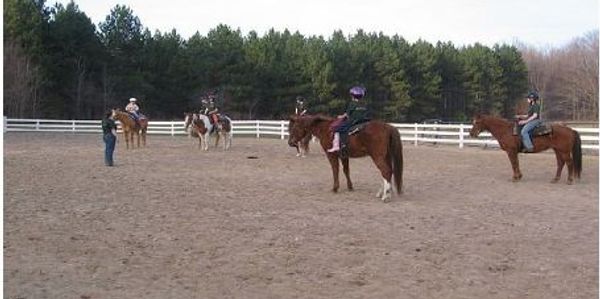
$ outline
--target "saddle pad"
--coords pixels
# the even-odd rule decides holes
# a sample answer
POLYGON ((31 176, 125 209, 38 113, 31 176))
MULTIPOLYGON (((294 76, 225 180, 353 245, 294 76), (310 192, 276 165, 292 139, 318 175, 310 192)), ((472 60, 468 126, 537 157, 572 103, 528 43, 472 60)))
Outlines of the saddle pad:
POLYGON ((541 124, 535 128, 534 129, 532 133, 532 136, 539 136, 546 135, 552 133, 552 129, 551 125, 544 123, 541 124))

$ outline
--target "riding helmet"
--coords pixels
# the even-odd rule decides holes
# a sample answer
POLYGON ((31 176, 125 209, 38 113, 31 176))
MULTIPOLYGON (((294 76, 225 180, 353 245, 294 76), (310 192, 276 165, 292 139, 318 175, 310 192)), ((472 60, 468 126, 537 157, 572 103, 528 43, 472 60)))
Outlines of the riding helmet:
POLYGON ((528 99, 532 99, 536 101, 539 100, 539 94, 535 91, 531 91, 527 96, 528 99))
POLYGON ((350 89, 350 95, 354 98, 358 99, 362 99, 365 95, 366 93, 366 89, 363 87, 359 86, 355 86, 350 89))
POLYGON ((131 98, 130 97, 129 102, 136 102, 137 101, 136 98, 131 98))

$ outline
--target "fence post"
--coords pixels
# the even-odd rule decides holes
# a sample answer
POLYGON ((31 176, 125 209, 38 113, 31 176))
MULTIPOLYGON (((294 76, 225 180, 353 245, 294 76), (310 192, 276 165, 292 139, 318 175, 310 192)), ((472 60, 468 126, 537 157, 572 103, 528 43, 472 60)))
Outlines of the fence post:
POLYGON ((464 135, 463 137, 464 131, 464 124, 461 123, 459 127, 459 148, 461 148, 461 150, 464 146, 464 135))
POLYGON ((72 133, 74 134, 76 131, 75 124, 75 120, 72 120, 72 133))
POLYGON ((260 138, 260 121, 258 120, 256 120, 256 138, 260 138))
POLYGON ((36 131, 39 131, 40 121, 38 120, 36 120, 36 127, 35 125, 36 131))
POLYGON ((3 118, 3 132, 6 133, 7 131, 7 122, 8 124, 7 118, 5 115, 3 118))
POLYGON ((175 129, 174 124, 175 123, 171 122, 171 136, 173 137, 175 134, 175 129))
POLYGON ((414 131, 415 131, 414 136, 414 146, 418 146, 418 124, 416 123, 414 123, 415 128, 414 131))
POLYGON ((280 124, 281 126, 281 140, 284 140, 285 139, 284 134, 285 134, 284 127, 284 121, 282 120, 280 124))

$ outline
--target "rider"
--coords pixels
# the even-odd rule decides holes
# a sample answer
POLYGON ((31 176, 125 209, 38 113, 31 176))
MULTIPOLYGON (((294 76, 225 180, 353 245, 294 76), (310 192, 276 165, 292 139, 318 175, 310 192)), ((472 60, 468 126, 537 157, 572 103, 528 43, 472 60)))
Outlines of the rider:
POLYGON ((356 86, 351 88, 349 92, 351 96, 351 100, 348 104, 346 110, 344 114, 338 116, 338 118, 343 120, 341 124, 334 129, 335 132, 333 141, 333 145, 331 149, 328 149, 328 152, 335 152, 340 150, 340 133, 346 134, 351 127, 356 124, 369 120, 368 115, 368 110, 365 103, 362 100, 366 93, 366 89, 360 86, 356 86))
POLYGON ((139 110, 140 110, 139 106, 137 104, 137 99, 135 98, 131 98, 129 99, 129 103, 125 108, 125 109, 134 119, 136 123, 138 123, 140 116, 139 110))
POLYGON ((529 133, 536 127, 541 123, 540 116, 540 105, 536 102, 539 100, 539 96, 536 91, 532 91, 527 95, 527 99, 529 106, 528 110, 526 115, 516 115, 517 119, 519 119, 518 124, 524 126, 521 132, 524 147, 523 152, 531 153, 534 151, 532 141, 529 133))
POLYGON ((213 128, 217 126, 219 124, 218 119, 219 121, 219 110, 214 100, 214 95, 210 95, 208 98, 208 102, 206 103, 206 107, 204 111, 211 121, 212 124, 214 125, 213 128))
POLYGON ((301 96, 297 96, 296 99, 295 114, 301 116, 306 114, 307 112, 307 106, 305 103, 305 99, 301 96))

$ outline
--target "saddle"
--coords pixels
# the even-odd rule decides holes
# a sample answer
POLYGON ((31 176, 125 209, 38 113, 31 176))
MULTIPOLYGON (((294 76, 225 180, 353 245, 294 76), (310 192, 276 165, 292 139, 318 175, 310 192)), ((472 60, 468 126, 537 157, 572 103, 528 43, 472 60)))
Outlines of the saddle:
POLYGON ((365 128, 369 121, 368 120, 352 125, 348 131, 348 135, 350 136, 358 133, 365 128))
POLYGON ((340 134, 340 152, 339 154, 341 158, 345 158, 349 156, 348 149, 348 141, 349 137, 358 133, 362 130, 368 125, 370 119, 366 119, 354 124, 350 127, 346 133, 344 133, 340 134))
MULTIPOLYGON (((550 124, 543 122, 537 126, 530 132, 530 136, 533 137, 542 136, 547 135, 552 133, 552 128, 551 124, 550 124)), ((523 126, 517 125, 516 122, 513 128, 513 135, 516 136, 520 135, 520 134, 522 130, 523 126)))

